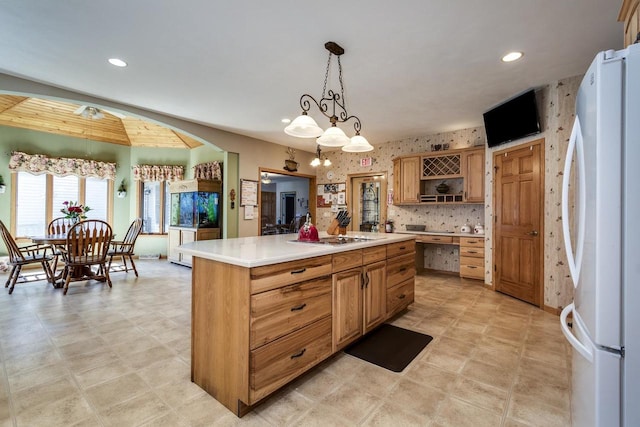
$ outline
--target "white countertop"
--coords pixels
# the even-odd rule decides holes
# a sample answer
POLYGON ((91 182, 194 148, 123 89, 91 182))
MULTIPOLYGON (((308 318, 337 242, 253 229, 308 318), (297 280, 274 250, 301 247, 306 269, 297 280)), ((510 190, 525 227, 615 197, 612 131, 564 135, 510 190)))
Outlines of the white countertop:
MULTIPOLYGON (((178 246, 178 251, 193 256, 227 263, 244 267, 255 267, 302 259, 336 253, 379 245, 412 240, 415 236, 406 234, 394 233, 386 233, 348 232, 348 236, 366 236, 367 240, 339 245, 296 242, 297 234, 287 234, 198 241, 178 246)), ((319 237, 328 237, 326 232, 320 232, 319 237)))
POLYGON ((458 232, 458 233, 439 232, 435 231, 426 231, 422 232, 418 231, 405 231, 397 230, 393 233, 403 234, 420 235, 429 235, 446 236, 469 237, 473 237, 484 238, 486 234, 463 233, 458 232))

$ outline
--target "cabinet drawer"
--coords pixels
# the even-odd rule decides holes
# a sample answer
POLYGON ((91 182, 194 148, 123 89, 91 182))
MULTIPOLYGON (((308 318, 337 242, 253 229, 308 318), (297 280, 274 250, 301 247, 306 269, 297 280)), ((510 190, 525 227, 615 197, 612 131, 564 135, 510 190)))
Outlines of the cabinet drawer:
POLYGON ((460 245, 463 246, 471 247, 484 248, 485 242, 483 237, 461 237, 460 240, 460 245))
POLYGON ((332 270, 334 273, 352 268, 361 266, 363 257, 361 248, 357 250, 355 250, 337 253, 333 255, 332 266, 332 270))
POLYGON ((461 256, 460 259, 460 266, 462 267, 463 265, 468 266, 473 266, 481 268, 481 270, 484 265, 484 258, 473 257, 461 256))
POLYGON ((415 286, 413 277, 394 287, 387 290, 387 317, 391 316, 399 312, 404 309, 414 301, 414 288, 415 286))
POLYGON ((362 262, 363 266, 364 265, 372 263, 379 261, 385 260, 387 256, 386 253, 386 246, 384 245, 377 246, 363 249, 362 262))
POLYGON ((328 317, 250 352, 250 400, 249 404, 253 404, 270 393, 317 364, 329 356, 332 350, 331 333, 331 317, 328 317))
POLYGON ((460 269, 460 276, 463 277, 478 279, 483 280, 484 278, 484 267, 480 266, 465 264, 464 266, 461 262, 460 269))
POLYGON ((427 235, 422 235, 415 240, 421 243, 431 243, 448 244, 452 244, 453 242, 453 237, 451 236, 428 235, 427 235))
POLYGON ((250 272, 251 278, 251 293, 253 294, 270 290, 291 284, 297 283, 322 276, 331 274, 331 255, 324 256, 258 267, 251 268, 250 272))
POLYGON ((484 247, 481 248, 477 247, 471 247, 461 246, 460 249, 460 256, 463 257, 467 257, 484 258, 484 247))
POLYGON ((415 240, 409 240, 401 242, 389 244, 386 247, 386 254, 387 258, 391 258, 397 256, 415 252, 415 240))
POLYGON ((399 257, 391 258, 387 259, 387 288, 390 288, 410 278, 414 277, 416 273, 415 266, 415 257, 413 253, 399 257))
POLYGON ((330 276, 320 278, 298 284, 291 285, 270 291, 257 294, 251 296, 250 341, 250 347, 253 349, 296 330, 319 319, 330 315, 332 303, 331 296, 332 282, 330 276))

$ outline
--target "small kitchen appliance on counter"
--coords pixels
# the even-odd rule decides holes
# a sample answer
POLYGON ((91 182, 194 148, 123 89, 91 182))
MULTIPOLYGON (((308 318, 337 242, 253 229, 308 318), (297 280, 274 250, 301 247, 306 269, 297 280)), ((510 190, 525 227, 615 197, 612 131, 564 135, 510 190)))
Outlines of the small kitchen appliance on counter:
POLYGON ((309 214, 307 214, 305 224, 300 228, 298 236, 298 241, 307 242, 316 242, 320 241, 318 233, 317 228, 311 223, 309 214))

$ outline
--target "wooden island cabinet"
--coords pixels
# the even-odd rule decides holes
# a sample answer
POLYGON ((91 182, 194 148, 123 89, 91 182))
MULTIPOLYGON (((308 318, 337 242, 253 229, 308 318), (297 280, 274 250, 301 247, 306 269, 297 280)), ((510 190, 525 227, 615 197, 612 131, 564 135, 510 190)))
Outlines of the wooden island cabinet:
POLYGON ((365 233, 372 239, 338 246, 292 242, 291 236, 281 235, 194 242, 180 247, 180 251, 192 257, 192 380, 238 416, 242 416, 258 402, 413 303, 415 270, 413 266, 415 241, 411 235, 365 233))

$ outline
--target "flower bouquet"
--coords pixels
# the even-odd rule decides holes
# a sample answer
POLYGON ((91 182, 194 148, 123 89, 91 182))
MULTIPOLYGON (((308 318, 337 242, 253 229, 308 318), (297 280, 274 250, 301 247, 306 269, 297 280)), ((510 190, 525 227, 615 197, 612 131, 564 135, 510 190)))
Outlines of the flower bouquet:
POLYGON ((63 208, 59 211, 64 214, 66 218, 72 219, 74 223, 79 221, 87 218, 86 213, 91 210, 91 208, 73 201, 63 201, 63 208))

